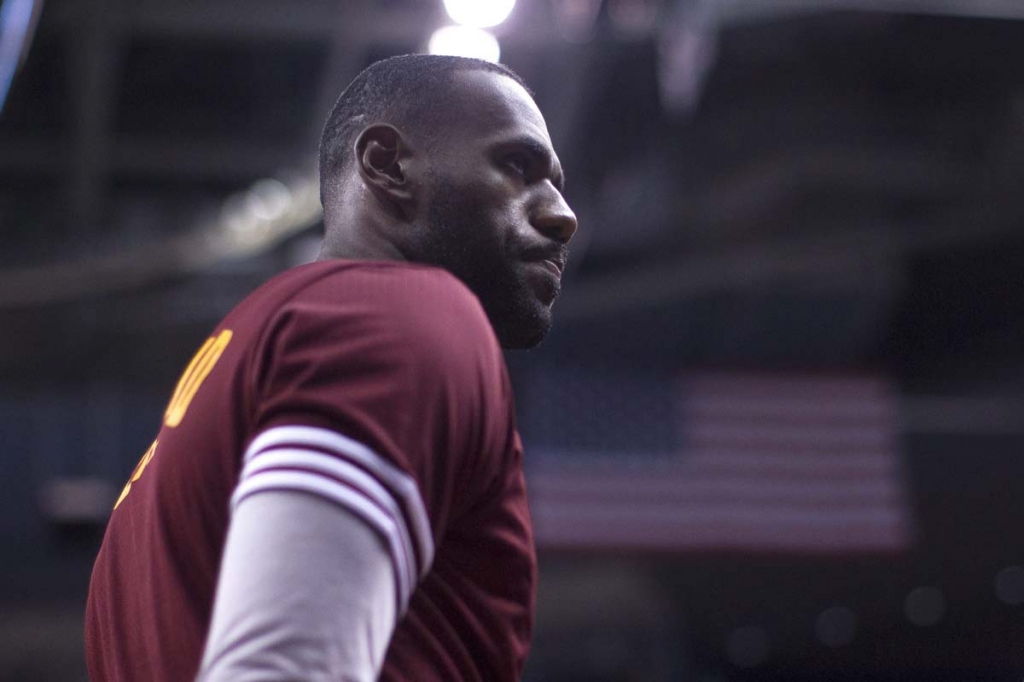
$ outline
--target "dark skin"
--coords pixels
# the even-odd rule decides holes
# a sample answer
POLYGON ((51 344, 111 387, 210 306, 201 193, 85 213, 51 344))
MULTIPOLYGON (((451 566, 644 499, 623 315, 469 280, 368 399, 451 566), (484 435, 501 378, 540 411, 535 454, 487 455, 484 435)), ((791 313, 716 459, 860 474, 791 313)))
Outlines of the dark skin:
POLYGON ((441 266, 456 275, 478 296, 503 346, 511 348, 531 347, 543 339, 551 324, 551 308, 559 292, 569 242, 577 228, 576 218, 562 195, 563 175, 543 117, 528 93, 508 76, 482 71, 460 71, 453 75, 456 103, 444 129, 425 137, 383 121, 369 124, 357 138, 351 171, 325 207, 326 238, 321 258, 405 260, 441 266))

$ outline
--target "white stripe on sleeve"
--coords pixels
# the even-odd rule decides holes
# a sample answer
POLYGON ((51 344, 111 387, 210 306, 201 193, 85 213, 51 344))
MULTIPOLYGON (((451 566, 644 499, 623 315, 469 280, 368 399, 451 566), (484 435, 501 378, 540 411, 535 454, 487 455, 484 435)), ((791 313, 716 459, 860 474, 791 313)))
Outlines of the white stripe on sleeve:
POLYGON ((280 486, 275 484, 281 473, 305 472, 318 475, 324 479, 323 483, 333 483, 333 486, 316 488, 324 491, 324 495, 345 506, 351 494, 361 494, 380 509, 368 511, 375 520, 383 515, 382 526, 393 525, 397 532, 402 562, 396 564, 396 570, 407 572, 410 586, 416 583, 417 569, 412 543, 402 511, 392 495, 374 477, 347 461, 318 451, 313 452, 291 448, 267 449, 245 465, 239 479, 248 484, 258 480, 261 484, 237 489, 232 500, 232 508, 236 507, 241 497, 262 488, 280 486), (338 495, 333 495, 332 490, 338 490, 338 495))
POLYGON ((317 495, 340 505, 356 514, 383 536, 394 562, 400 611, 404 612, 416 583, 425 575, 432 563, 434 547, 428 518, 415 481, 406 473, 359 442, 327 429, 302 426, 283 426, 269 429, 255 438, 246 451, 239 483, 232 497, 232 510, 247 496, 266 490, 298 490, 317 495))

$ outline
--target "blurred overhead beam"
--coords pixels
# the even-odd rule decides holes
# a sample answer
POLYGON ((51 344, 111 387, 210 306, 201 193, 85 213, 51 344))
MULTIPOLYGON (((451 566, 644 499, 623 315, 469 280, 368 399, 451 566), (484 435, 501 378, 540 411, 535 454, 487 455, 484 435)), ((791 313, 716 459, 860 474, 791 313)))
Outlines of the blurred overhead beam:
MULTIPOLYGON (((978 180, 978 174, 960 164, 944 159, 937 159, 918 151, 867 147, 847 148, 822 144, 805 150, 793 149, 748 163, 738 171, 737 176, 744 178, 741 182, 756 185, 763 183, 769 185, 760 192, 771 192, 773 188, 799 185, 801 190, 814 186, 833 186, 874 191, 890 190, 894 194, 904 194, 928 196, 947 191, 954 187, 971 187, 971 180, 978 180)), ((737 186, 722 187, 735 201, 737 186)))
MULTIPOLYGON (((312 158, 304 158, 295 144, 280 143, 255 145, 245 141, 205 140, 191 137, 182 139, 121 136, 110 141, 105 164, 108 174, 129 173, 157 177, 224 180, 250 180, 261 175, 269 175, 283 167, 312 166, 312 158)), ((43 175, 57 175, 65 171, 67 166, 67 146, 63 142, 46 139, 0 138, 0 173, 27 173, 43 175)))
POLYGON ((874 12, 945 15, 1012 20, 1024 20, 1024 3, 1019 0, 759 0, 755 3, 748 0, 710 0, 723 23, 745 22, 773 17, 782 14, 817 13, 832 11, 867 11, 874 12))
MULTIPOLYGON (((114 28, 139 35, 173 37, 225 37, 333 41, 338 33, 367 42, 423 42, 432 28, 448 22, 439 2, 418 3, 404 6, 376 6, 372 12, 352 11, 347 3, 321 0, 310 2, 276 2, 269 0, 236 0, 217 2, 192 2, 140 3, 130 11, 113 13, 108 19, 114 28)), ((721 25, 763 20, 780 15, 832 11, 862 11, 931 14, 1010 19, 1024 19, 1024 3, 1019 0, 757 0, 677 0, 675 6, 700 8, 710 11, 721 25)), ((559 23, 542 12, 529 14, 535 19, 515 22, 515 30, 498 35, 506 44, 535 45, 565 40, 559 23)), ((55 3, 41 19, 66 30, 76 31, 81 28, 77 3, 55 3)))
MULTIPOLYGON (((705 253, 674 258, 658 263, 647 262, 641 267, 629 268, 575 281, 567 288, 558 308, 559 319, 581 319, 618 314, 727 291, 745 291, 767 287, 779 281, 819 281, 832 279, 846 284, 852 273, 881 273, 883 281, 900 250, 877 231, 860 231, 848 230, 843 233, 825 235, 813 238, 783 240, 774 238, 727 248, 718 253, 705 253)), ((862 288, 871 280, 866 275, 861 283, 862 288)))
POLYGON ((306 167, 312 164, 312 159, 305 159, 295 144, 279 143, 256 145, 243 141, 207 140, 188 138, 182 140, 139 138, 120 138, 113 147, 112 166, 116 171, 154 176, 176 176, 185 175, 197 178, 233 180, 251 180, 260 176, 270 175, 284 168, 306 167))
MULTIPOLYGON (((641 251, 655 238, 664 243, 683 243, 713 248, 745 234, 764 235, 796 220, 793 209, 816 202, 849 201, 851 210, 880 210, 888 202, 922 203, 940 200, 946 203, 967 200, 993 183, 984 166, 966 166, 920 151, 880 147, 855 147, 832 145, 808 145, 757 156, 741 165, 681 189, 673 166, 658 162, 657 155, 648 154, 633 161, 633 165, 622 168, 600 196, 616 196, 615 200, 599 199, 598 216, 610 225, 634 222, 632 229, 594 229, 594 252, 641 251), (680 239, 680 228, 686 231, 686 239, 680 239), (622 191, 607 190, 618 185, 622 191)), ((1013 202, 1012 193, 1007 192, 1006 204, 1013 202)))
MULTIPOLYGON (((424 46, 434 28, 449 23, 439 2, 418 3, 399 7, 378 4, 369 12, 344 2, 279 2, 267 0, 250 0, 246 2, 215 2, 144 4, 107 18, 114 30, 140 37, 177 39, 182 38, 288 40, 333 43, 340 39, 361 44, 378 44, 413 49, 424 46)), ((538 48, 564 42, 565 37, 544 12, 522 12, 518 20, 496 31, 503 45, 538 48)), ((41 19, 51 28, 64 32, 80 30, 79 16, 70 3, 58 5, 41 19)))
POLYGON ((984 172, 919 152, 880 148, 845 148, 817 145, 802 150, 794 148, 753 160, 700 192, 700 219, 716 222, 735 222, 746 219, 763 219, 766 210, 784 203, 790 203, 820 192, 834 192, 840 188, 845 192, 888 196, 908 200, 933 200, 938 196, 950 199, 975 191, 986 178, 984 172))
POLYGON ((46 264, 0 270, 0 310, 13 311, 138 289, 184 275, 202 272, 221 262, 252 257, 270 250, 288 238, 316 224, 322 216, 317 183, 308 176, 294 175, 281 180, 267 178, 256 182, 246 191, 231 195, 224 202, 218 216, 200 223, 190 231, 135 247, 72 261, 59 261, 46 264))
POLYGON ((902 398, 900 406, 900 422, 903 433, 930 434, 1024 434, 1024 402, 1019 399, 1003 397, 917 396, 902 398))
POLYGON ((967 243, 982 243, 1017 233, 1024 222, 1024 205, 996 205, 998 198, 980 196, 970 209, 948 214, 940 225, 930 219, 918 224, 903 223, 842 226, 834 223, 827 233, 786 239, 772 238, 729 247, 716 254, 691 255, 574 281, 559 305, 560 319, 582 319, 602 315, 610 315, 726 291, 748 291, 781 282, 812 282, 824 292, 832 281, 838 287, 860 287, 867 292, 872 284, 884 283, 893 264, 920 253, 943 251, 967 243))
MULTIPOLYGON (((368 41, 414 39, 423 40, 431 27, 443 21, 439 3, 425 3, 409 8, 375 8, 373 12, 351 12, 346 4, 338 2, 273 2, 265 0, 251 0, 246 2, 147 3, 111 18, 111 23, 119 30, 142 36, 175 38, 191 37, 274 39, 332 41, 341 32, 346 36, 368 41)), ((43 18, 66 30, 77 30, 77 14, 69 3, 57 6, 61 9, 43 18)))

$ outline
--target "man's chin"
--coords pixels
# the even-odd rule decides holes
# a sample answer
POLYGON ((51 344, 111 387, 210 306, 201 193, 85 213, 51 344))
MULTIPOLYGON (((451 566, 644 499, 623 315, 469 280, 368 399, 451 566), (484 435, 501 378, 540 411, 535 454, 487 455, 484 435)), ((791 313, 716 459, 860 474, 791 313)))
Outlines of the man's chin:
POLYGON ((498 340, 503 348, 516 350, 533 348, 543 341, 551 327, 552 317, 550 308, 538 306, 528 314, 505 317, 499 322, 492 321, 498 340))

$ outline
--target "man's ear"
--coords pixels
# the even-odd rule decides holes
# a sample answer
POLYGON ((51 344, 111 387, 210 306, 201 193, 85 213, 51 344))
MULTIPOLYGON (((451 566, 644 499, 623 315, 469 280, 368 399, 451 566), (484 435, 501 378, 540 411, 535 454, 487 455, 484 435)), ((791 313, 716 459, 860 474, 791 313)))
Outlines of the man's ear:
POLYGON ((415 182, 411 181, 409 174, 413 152, 406 139, 399 130, 389 124, 372 124, 364 129, 358 136, 355 143, 355 158, 358 171, 364 184, 382 198, 404 210, 408 210, 415 198, 414 193, 415 182))

